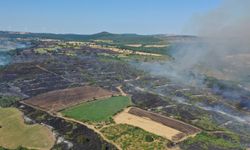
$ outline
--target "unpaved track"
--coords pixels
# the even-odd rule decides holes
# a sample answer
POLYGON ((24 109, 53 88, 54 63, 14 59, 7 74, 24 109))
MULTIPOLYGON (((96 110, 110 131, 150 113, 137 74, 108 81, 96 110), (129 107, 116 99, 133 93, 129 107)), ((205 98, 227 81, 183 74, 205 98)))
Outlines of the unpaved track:
POLYGON ((62 116, 60 113, 56 113, 58 114, 56 116, 65 120, 77 123, 88 127, 88 128, 93 130, 100 135, 103 139, 109 143, 113 144, 114 145, 120 150, 122 150, 122 148, 118 145, 112 141, 108 139, 97 129, 92 125, 87 124, 77 120, 70 118, 62 116))
POLYGON ((101 136, 102 139, 109 143, 113 144, 118 150, 122 150, 122 148, 118 145, 112 141, 111 141, 108 139, 98 130, 92 125, 87 124, 77 120, 70 118, 65 117, 60 113, 52 113, 38 107, 33 106, 25 103, 21 102, 21 104, 26 105, 33 108, 47 113, 54 117, 57 117, 63 119, 67 121, 73 122, 83 125, 97 133, 97 134, 101 136))
POLYGON ((118 89, 122 96, 127 96, 127 94, 122 90, 122 86, 117 86, 116 88, 118 89))
POLYGON ((56 76, 59 76, 63 79, 67 81, 73 83, 77 83, 75 82, 74 81, 64 77, 64 76, 58 74, 54 72, 50 71, 45 68, 40 66, 41 65, 36 65, 37 68, 41 70, 52 74, 56 76))

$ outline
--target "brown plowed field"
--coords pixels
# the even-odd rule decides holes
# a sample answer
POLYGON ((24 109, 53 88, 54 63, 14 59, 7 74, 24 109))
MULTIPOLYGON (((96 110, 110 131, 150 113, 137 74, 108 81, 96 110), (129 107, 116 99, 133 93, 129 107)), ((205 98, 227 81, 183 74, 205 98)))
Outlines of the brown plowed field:
POLYGON ((148 118, 154 121, 162 124, 169 127, 173 128, 186 134, 187 135, 191 135, 201 131, 201 130, 193 126, 177 120, 167 117, 163 116, 153 113, 137 108, 133 107, 128 111, 131 114, 141 117, 148 118))
POLYGON ((61 90, 57 90, 49 92, 42 94, 39 95, 23 101, 26 104, 35 106, 47 111, 51 112, 55 112, 66 108, 83 102, 98 99, 110 97, 117 94, 106 90, 99 87, 87 86, 82 86, 84 87, 69 88, 61 90))

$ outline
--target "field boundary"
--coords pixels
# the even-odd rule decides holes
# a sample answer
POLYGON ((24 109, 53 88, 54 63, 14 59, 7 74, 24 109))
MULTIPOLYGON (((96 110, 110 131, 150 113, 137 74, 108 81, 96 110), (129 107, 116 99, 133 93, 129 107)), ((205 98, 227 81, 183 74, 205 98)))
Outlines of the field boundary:
POLYGON ((199 128, 193 126, 178 120, 165 116, 151 112, 135 107, 128 107, 123 111, 113 116, 114 121, 119 124, 119 123, 123 123, 139 127, 147 131, 163 137, 166 138, 175 143, 178 143, 186 139, 186 138, 194 136, 201 131, 199 128), (151 126, 145 125, 144 126, 145 122, 148 122, 148 124, 152 123, 152 126, 151 126), (159 131, 160 128, 165 131, 159 131), (155 129, 151 127, 155 125, 155 129))
POLYGON ((44 93, 38 95, 30 98, 28 99, 23 100, 23 103, 38 107, 43 109, 49 112, 57 112, 70 107, 81 104, 82 103, 96 100, 109 98, 113 96, 118 96, 121 94, 120 93, 112 91, 107 90, 100 87, 94 86, 80 86, 78 87, 61 89, 59 90, 54 90, 44 93))
POLYGON ((25 105, 29 107, 33 108, 37 110, 43 111, 43 112, 47 113, 53 117, 60 118, 64 120, 80 124, 92 130, 100 136, 101 136, 102 139, 109 143, 110 143, 115 146, 118 150, 123 150, 118 146, 120 145, 118 145, 112 141, 108 140, 103 134, 92 125, 87 124, 80 121, 76 120, 72 118, 64 117, 60 112, 54 113, 49 112, 38 107, 35 107, 31 105, 25 104, 27 103, 22 103, 22 101, 18 102, 23 105, 25 105))

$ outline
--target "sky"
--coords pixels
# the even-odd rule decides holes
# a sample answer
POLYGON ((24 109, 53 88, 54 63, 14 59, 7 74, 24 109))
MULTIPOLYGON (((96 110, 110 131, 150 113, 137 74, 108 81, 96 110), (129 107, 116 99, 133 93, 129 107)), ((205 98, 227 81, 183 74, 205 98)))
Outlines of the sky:
POLYGON ((205 13, 216 8, 221 4, 222 0, 0 0, 0 30, 34 32, 59 33, 91 34, 105 31, 113 33, 126 33, 149 34, 193 34, 186 30, 186 27, 194 16, 205 13))

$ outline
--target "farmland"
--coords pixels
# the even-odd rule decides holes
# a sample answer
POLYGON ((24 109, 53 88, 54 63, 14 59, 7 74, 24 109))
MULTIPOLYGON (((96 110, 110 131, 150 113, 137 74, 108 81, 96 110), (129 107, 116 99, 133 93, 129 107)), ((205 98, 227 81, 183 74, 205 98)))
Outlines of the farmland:
POLYGON ((141 109, 135 108, 131 108, 128 112, 131 114, 142 117, 150 118, 152 120, 158 122, 162 124, 176 129, 186 134, 187 135, 191 135, 196 133, 200 131, 201 130, 195 127, 184 123, 174 119, 172 119, 168 117, 163 116, 153 113, 148 112, 141 109))
POLYGON ((132 104, 129 97, 119 96, 116 97, 112 97, 107 99, 98 100, 81 104, 67 109, 62 111, 62 112, 65 116, 73 118, 77 120, 84 121, 104 121, 109 119, 115 114, 120 111, 124 108, 132 104))
POLYGON ((194 134, 200 131, 200 130, 196 128, 176 120, 158 115, 138 108, 132 107, 118 114, 114 117, 114 121, 117 123, 123 123, 139 127, 147 131, 166 138, 174 142, 178 142, 184 139, 186 136, 194 134))
POLYGON ((58 111, 71 106, 84 102, 93 100, 99 98, 112 97, 113 93, 98 87, 85 86, 83 87, 70 88, 66 89, 53 91, 36 96, 30 99, 24 101, 24 103, 39 107, 45 110, 52 112, 58 111))
POLYGON ((169 145, 170 143, 170 142, 163 138, 155 135, 139 128, 128 125, 122 124, 118 124, 116 125, 115 125, 103 128, 101 131, 108 139, 113 141, 119 145, 120 145, 121 148, 125 150, 136 150, 140 149, 147 150, 165 150, 168 143, 169 145))
POLYGON ((0 108, 0 136, 0 145, 6 148, 14 149, 20 146, 23 146, 28 148, 37 149, 51 149, 54 144, 55 139, 52 133, 47 127, 39 125, 25 125, 22 117, 22 113, 18 110, 14 108, 0 108))
POLYGON ((85 126, 74 122, 65 120, 61 118, 57 117, 45 112, 38 109, 35 109, 29 106, 19 103, 14 107, 16 107, 21 111, 22 111, 24 115, 36 122, 45 124, 53 128, 53 132, 55 133, 56 139, 55 145, 54 145, 52 149, 67 149, 65 150, 74 149, 80 150, 83 149, 99 149, 116 150, 115 146, 114 146, 101 138, 97 133, 85 126))
POLYGON ((184 134, 179 131, 169 127, 163 125, 148 119, 140 117, 133 115, 130 114, 125 111, 120 113, 114 117, 114 121, 119 124, 126 124, 138 127, 143 129, 147 131, 155 134, 166 138, 172 141, 175 136, 181 135, 185 136, 184 134))
MULTIPOLYGON (((13 62, 0 70, 0 107, 16 107, 36 123, 45 124, 52 127, 56 134, 56 142, 52 149, 116 149, 116 145, 125 149, 140 149, 141 147, 151 149, 155 147, 159 149, 166 149, 166 143, 174 143, 186 150, 203 149, 207 147, 211 149, 238 149, 240 144, 249 148, 250 134, 249 122, 243 120, 249 116, 244 112, 248 110, 246 103, 236 103, 235 99, 241 99, 247 102, 249 98, 249 92, 244 91, 234 85, 224 84, 228 81, 211 80, 205 78, 205 89, 172 81, 172 78, 153 74, 147 69, 153 68, 158 74, 159 70, 153 64, 161 63, 165 66, 172 57, 159 53, 163 56, 141 55, 134 52, 128 55, 109 50, 105 45, 97 48, 91 47, 91 44, 96 45, 100 42, 104 43, 117 44, 116 40, 112 42, 105 40, 100 41, 68 42, 57 40, 38 39, 34 41, 34 47, 24 49, 13 56, 13 62), (225 89, 241 95, 240 97, 231 97, 224 93, 225 89), (121 111, 132 104, 133 108, 126 112, 121 111), (232 132, 237 138, 231 138, 227 132, 232 132), (154 130, 148 130, 156 125, 160 125, 154 130), (118 95, 129 96, 129 97, 116 96, 118 95), (234 143, 235 147, 228 143, 234 143), (45 50, 42 54, 40 50, 45 50)), ((142 44, 142 48, 150 45, 149 49, 154 50, 154 45, 164 45, 168 43, 141 43, 137 41, 132 41, 124 44, 142 44)), ((133 52, 140 47, 132 47, 133 52)), ((114 46, 117 48, 123 44, 114 46)), ((156 51, 163 48, 159 47, 156 51)))

